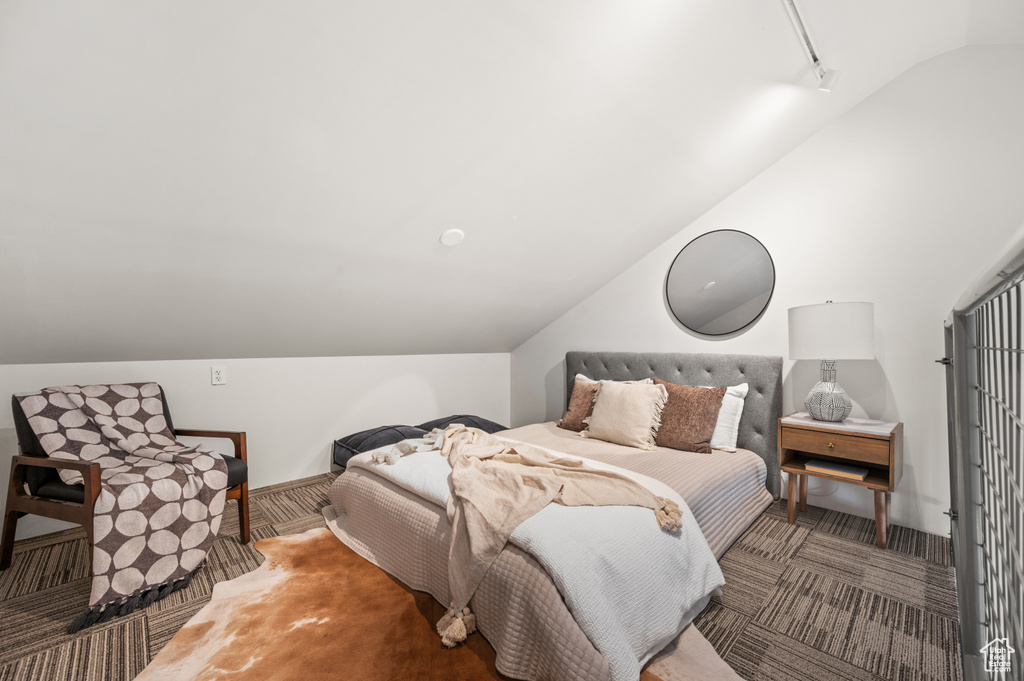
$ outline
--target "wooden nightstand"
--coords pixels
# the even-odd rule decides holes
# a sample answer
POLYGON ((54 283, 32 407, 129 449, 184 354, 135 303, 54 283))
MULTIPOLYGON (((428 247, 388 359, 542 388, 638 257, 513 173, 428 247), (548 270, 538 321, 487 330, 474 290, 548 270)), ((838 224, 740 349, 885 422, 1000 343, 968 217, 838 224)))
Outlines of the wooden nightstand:
POLYGON ((847 418, 843 422, 831 423, 813 420, 807 413, 798 413, 778 419, 778 444, 781 470, 789 473, 788 494, 788 520, 794 524, 796 513, 796 487, 799 480, 800 511, 806 511, 807 477, 812 476, 874 489, 875 505, 876 535, 878 547, 885 548, 890 521, 890 509, 891 495, 902 477, 902 423, 847 418), (805 464, 809 459, 814 459, 865 468, 869 471, 864 480, 852 479, 806 469, 805 464))

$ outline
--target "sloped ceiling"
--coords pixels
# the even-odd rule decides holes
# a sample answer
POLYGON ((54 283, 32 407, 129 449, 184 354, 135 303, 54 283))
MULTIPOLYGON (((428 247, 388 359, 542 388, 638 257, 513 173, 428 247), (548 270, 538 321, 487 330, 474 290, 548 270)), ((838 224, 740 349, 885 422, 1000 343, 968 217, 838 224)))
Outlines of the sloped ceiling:
POLYGON ((801 0, 800 7, 826 65, 843 73, 833 93, 819 92, 781 0, 455 0, 141 2, 0 1, 0 363, 509 351, 838 116, 914 63, 970 42, 1021 40, 1005 19, 1020 19, 1019 2, 954 0, 862 1, 801 0), (467 239, 457 248, 442 247, 437 237, 448 228, 464 229, 467 239))

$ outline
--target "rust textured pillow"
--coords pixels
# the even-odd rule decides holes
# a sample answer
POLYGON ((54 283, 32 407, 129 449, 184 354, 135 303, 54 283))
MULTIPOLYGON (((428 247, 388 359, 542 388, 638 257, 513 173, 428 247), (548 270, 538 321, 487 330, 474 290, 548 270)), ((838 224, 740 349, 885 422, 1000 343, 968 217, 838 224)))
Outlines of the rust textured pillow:
POLYGON ((584 428, 584 419, 590 416, 593 409, 594 397, 600 383, 593 381, 578 373, 575 378, 570 399, 565 415, 557 424, 561 428, 578 432, 584 428))
MULTIPOLYGON (((590 416, 593 412, 595 396, 599 385, 606 381, 595 381, 581 374, 577 374, 574 380, 572 391, 565 415, 556 425, 562 428, 578 432, 582 431, 585 426, 584 420, 590 416)), ((652 383, 651 379, 642 379, 635 381, 627 381, 623 383, 641 383, 648 384, 652 383)))
POLYGON ((711 453, 710 442, 715 429, 726 388, 714 388, 694 387, 666 382, 655 378, 654 383, 665 386, 668 392, 668 399, 661 416, 661 426, 658 431, 656 442, 658 446, 700 453, 711 453))

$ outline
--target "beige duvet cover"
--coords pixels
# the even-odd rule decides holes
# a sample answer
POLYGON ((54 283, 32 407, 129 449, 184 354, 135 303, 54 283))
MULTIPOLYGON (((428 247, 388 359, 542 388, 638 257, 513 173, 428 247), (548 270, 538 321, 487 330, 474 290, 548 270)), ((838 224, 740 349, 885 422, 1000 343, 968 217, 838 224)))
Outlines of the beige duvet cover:
MULTIPOLYGON (((513 678, 539 681, 610 680, 607 661, 580 630, 546 571, 528 554, 509 544, 490 568, 471 601, 479 629, 495 649, 497 669, 513 678)), ((497 436, 603 461, 662 480, 683 495, 717 558, 772 501, 764 485, 765 473, 763 461, 751 452, 696 454, 661 448, 645 452, 578 436, 549 422, 501 432, 497 436)), ((427 591, 445 605, 450 601, 447 563, 451 529, 444 510, 364 469, 353 469, 338 477, 328 493, 332 505, 324 510, 330 528, 346 545, 414 589, 427 591)))
POLYGON ((714 449, 710 454, 693 453, 662 447, 648 452, 598 440, 580 437, 577 433, 557 427, 553 421, 499 432, 497 436, 608 463, 661 480, 679 493, 692 511, 716 558, 720 558, 728 548, 772 502, 772 496, 765 487, 766 471, 764 461, 752 451, 740 449, 733 453, 714 449))

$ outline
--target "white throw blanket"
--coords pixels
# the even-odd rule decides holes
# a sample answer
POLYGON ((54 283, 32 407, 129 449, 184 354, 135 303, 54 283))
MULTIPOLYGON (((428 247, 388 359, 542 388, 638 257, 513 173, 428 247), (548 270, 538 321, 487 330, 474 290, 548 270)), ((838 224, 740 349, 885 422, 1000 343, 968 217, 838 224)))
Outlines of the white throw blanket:
MULTIPOLYGON (((644 663, 680 632, 706 604, 711 592, 725 583, 722 573, 684 500, 672 489, 652 478, 587 459, 591 467, 613 470, 647 487, 653 494, 674 500, 683 510, 680 531, 671 534, 660 530, 648 508, 620 506, 572 507, 551 504, 518 526, 509 541, 532 554, 551 576, 582 631, 607 658, 614 681, 636 680, 644 663)), ((447 460, 436 451, 413 451, 390 465, 373 461, 374 451, 359 455, 348 461, 348 468, 363 468, 445 509, 448 503, 450 467, 447 460)))

